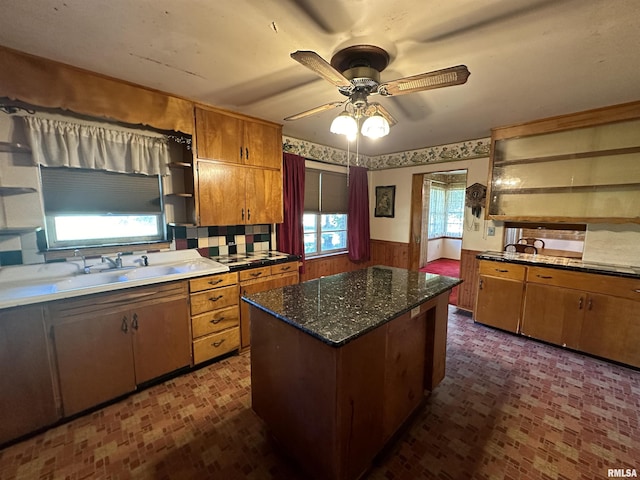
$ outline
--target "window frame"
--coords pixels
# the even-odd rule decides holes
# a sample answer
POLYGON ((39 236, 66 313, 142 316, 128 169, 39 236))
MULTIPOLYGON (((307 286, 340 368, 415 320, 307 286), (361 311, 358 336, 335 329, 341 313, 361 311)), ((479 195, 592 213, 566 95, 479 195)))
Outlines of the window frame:
MULTIPOLYGON (((107 172, 101 170, 79 169, 67 167, 48 167, 40 166, 40 185, 42 193, 44 220, 44 232, 47 251, 60 250, 73 248, 104 247, 159 243, 167 242, 167 229, 163 185, 163 181, 161 175, 144 176, 137 174, 131 174, 115 172, 107 172), (62 203, 53 208, 48 208, 47 201, 47 196, 59 191, 58 189, 68 187, 66 180, 56 182, 54 173, 54 180, 45 182, 43 178, 43 172, 44 168, 67 169, 74 175, 68 182, 78 179, 77 175, 91 176, 94 171, 97 180, 104 180, 105 172, 109 175, 109 180, 103 182, 104 189, 108 189, 112 182, 117 183, 122 182, 123 175, 129 177, 127 182, 135 182, 135 177, 143 177, 147 184, 143 191, 148 194, 152 193, 157 206, 150 207, 146 204, 139 203, 140 197, 132 197, 138 201, 139 211, 119 211, 117 206, 113 212, 108 211, 108 203, 100 203, 104 196, 97 195, 98 201, 89 202, 92 206, 88 208, 78 200, 70 209, 69 205, 77 200, 72 195, 66 196, 62 203), (56 223, 56 219, 64 217, 94 217, 98 220, 107 218, 112 219, 120 217, 155 217, 155 227, 156 233, 151 235, 120 235, 111 237, 81 238, 66 240, 59 239, 56 223), (154 181, 157 185, 157 199, 155 189, 149 186, 149 177, 154 177, 154 181), (96 204, 105 209, 104 211, 96 210, 96 204), (51 185, 46 188, 45 184, 51 185)), ((146 202, 152 199, 143 195, 146 202)), ((56 206, 57 202, 52 196, 52 201, 56 206)))
POLYGON ((348 214, 344 213, 327 213, 323 212, 319 213, 309 212, 304 212, 304 216, 314 217, 315 230, 309 231, 304 230, 304 217, 303 220, 303 244, 304 242, 304 236, 314 233, 315 235, 315 244, 316 248, 314 252, 307 252, 305 247, 305 257, 310 258, 348 252, 347 246, 348 218, 348 214), (344 232, 345 236, 345 247, 326 250, 322 250, 322 235, 330 232, 344 232), (322 225, 322 215, 344 215, 346 224, 345 229, 333 230, 323 230, 322 225))

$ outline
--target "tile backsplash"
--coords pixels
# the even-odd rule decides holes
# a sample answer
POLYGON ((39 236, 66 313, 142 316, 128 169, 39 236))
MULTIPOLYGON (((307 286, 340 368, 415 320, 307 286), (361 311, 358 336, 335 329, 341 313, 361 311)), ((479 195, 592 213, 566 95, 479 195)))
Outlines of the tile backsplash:
POLYGON ((197 248, 201 255, 211 257, 232 254, 239 254, 271 250, 271 225, 238 225, 234 226, 195 227, 179 226, 169 226, 169 237, 175 245, 175 250, 197 248))

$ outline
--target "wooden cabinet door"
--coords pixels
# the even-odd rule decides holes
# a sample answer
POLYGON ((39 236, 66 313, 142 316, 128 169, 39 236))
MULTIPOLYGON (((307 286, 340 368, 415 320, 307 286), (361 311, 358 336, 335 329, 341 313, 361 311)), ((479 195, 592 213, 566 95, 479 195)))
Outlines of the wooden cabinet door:
POLYGON ((247 169, 246 186, 247 197, 246 195, 247 218, 245 223, 252 224, 260 224, 283 223, 283 192, 282 188, 283 182, 281 170, 271 170, 251 168, 247 169))
POLYGON ((138 384, 143 383, 191 364, 191 341, 187 303, 185 297, 177 299, 160 301, 155 304, 134 308, 131 313, 133 348, 135 363, 135 379, 138 384))
POLYGON ((133 353, 131 342, 131 319, 127 311, 112 313, 93 312, 90 316, 80 316, 54 326, 54 338, 57 357, 60 386, 64 415, 69 416, 134 390, 136 385, 134 372, 133 353))
POLYGON ((236 225, 245 223, 245 168, 208 162, 197 161, 198 200, 198 224, 207 226, 220 225, 236 225))
POLYGON ((384 383, 383 427, 385 439, 390 437, 417 407, 423 399, 424 393, 424 375, 426 344, 426 312, 412 318, 410 314, 404 315, 390 322, 387 328, 387 338, 384 383))
POLYGON ((582 291, 553 286, 530 283, 526 286, 525 302, 521 332, 525 335, 555 344, 578 349, 583 316, 587 303, 587 294, 582 291))
POLYGON ((518 333, 522 304, 524 286, 524 282, 483 275, 480 274, 476 307, 474 314, 475 321, 515 333, 518 333))
POLYGON ((637 342, 640 337, 640 302, 636 301, 607 295, 595 294, 590 293, 586 302, 584 319, 580 339, 580 349, 584 352, 632 365, 640 368, 640 349, 637 342))
POLYGON ((243 141, 243 120, 237 117, 228 115, 210 110, 195 107, 196 146, 197 150, 197 158, 235 163, 242 163, 244 158, 243 141))
POLYGON ((55 422, 58 418, 56 407, 42 308, 37 306, 29 306, 10 309, 0 311, 0 392, 0 444, 55 422))
POLYGON ((282 141, 281 126, 277 125, 271 125, 247 120, 244 123, 244 130, 245 164, 261 167, 281 169, 282 165, 282 141))

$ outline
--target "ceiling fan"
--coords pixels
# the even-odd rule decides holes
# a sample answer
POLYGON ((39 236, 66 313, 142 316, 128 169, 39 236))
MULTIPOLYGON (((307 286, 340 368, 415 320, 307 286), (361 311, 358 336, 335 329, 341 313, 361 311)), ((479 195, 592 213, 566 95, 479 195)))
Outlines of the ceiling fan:
MULTIPOLYGON (((285 121, 293 121, 344 105, 345 110, 334 122, 331 130, 335 133, 348 133, 344 131, 334 131, 334 125, 340 117, 350 117, 357 120, 364 117, 382 117, 386 122, 386 134, 379 129, 373 137, 387 135, 389 126, 398 122, 380 103, 368 101, 369 95, 394 96, 466 83, 470 73, 465 65, 461 65, 380 83, 380 74, 388 65, 390 58, 387 52, 379 47, 371 45, 354 45, 344 48, 332 56, 331 63, 327 62, 315 52, 302 50, 291 53, 291 57, 337 87, 339 92, 348 98, 343 101, 329 103, 286 117, 285 121)), ((357 134, 357 123, 353 122, 355 126, 357 134)))

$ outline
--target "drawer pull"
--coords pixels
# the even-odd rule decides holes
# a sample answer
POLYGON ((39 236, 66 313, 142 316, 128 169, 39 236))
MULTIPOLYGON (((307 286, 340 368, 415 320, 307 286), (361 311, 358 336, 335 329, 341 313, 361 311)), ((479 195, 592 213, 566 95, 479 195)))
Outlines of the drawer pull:
POLYGON ((282 271, 286 271, 290 269, 292 267, 290 266, 283 266, 285 267, 280 267, 281 272, 282 271))
POLYGON ((217 324, 224 320, 225 317, 219 317, 221 318, 217 318, 210 320, 210 323, 215 324, 217 324))
POLYGON ((214 279, 216 280, 212 280, 208 282, 211 285, 216 285, 222 282, 224 280, 220 279, 214 279))
POLYGON ((636 289, 632 291, 636 292, 634 293, 640 293, 640 289, 636 289))
POLYGON ((550 279, 554 278, 552 276, 544 275, 537 274, 536 276, 539 278, 546 279, 550 279))
POLYGON ((510 271, 507 269, 500 269, 496 268, 495 270, 498 272, 502 273, 506 273, 510 271))
POLYGON ((211 344, 211 346, 215 347, 216 348, 220 346, 225 340, 226 339, 222 339, 218 341, 211 344))
POLYGON ((210 297, 209 300, 213 302, 215 302, 222 298, 223 298, 224 295, 220 295, 216 297, 210 297))
POLYGON ((263 272, 253 272, 249 274, 251 275, 249 276, 255 277, 253 278, 261 276, 263 272))

